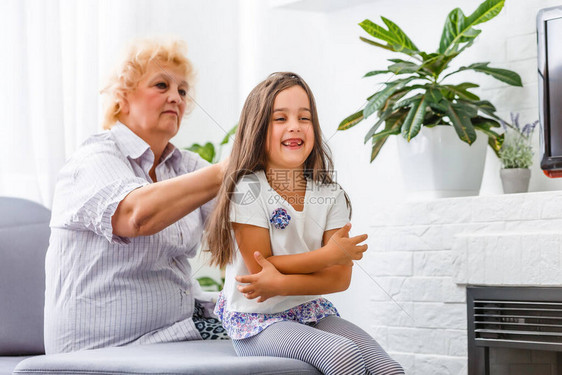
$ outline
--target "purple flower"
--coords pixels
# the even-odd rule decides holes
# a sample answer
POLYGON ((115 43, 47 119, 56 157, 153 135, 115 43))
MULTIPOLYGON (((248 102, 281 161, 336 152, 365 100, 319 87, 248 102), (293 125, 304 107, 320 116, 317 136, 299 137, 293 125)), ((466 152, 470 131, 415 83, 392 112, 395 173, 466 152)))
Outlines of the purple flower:
POLYGON ((270 219, 270 223, 273 224, 274 227, 278 229, 285 229, 288 225, 291 219, 286 210, 282 208, 278 208, 274 210, 270 219))
POLYGON ((519 123, 519 119, 520 115, 519 113, 510 113, 512 123, 510 125, 502 120, 500 122, 505 131, 511 131, 519 135, 528 140, 530 139, 535 129, 536 125, 540 122, 537 119, 535 122, 526 124, 522 127, 519 123))

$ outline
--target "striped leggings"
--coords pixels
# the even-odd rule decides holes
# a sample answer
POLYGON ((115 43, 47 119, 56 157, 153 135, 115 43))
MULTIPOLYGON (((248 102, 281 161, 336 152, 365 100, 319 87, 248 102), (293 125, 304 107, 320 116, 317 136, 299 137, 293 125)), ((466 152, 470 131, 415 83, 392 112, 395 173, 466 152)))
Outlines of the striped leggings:
POLYGON ((239 356, 273 356, 299 359, 312 365, 325 375, 369 374, 374 375, 393 375, 404 374, 402 367, 387 354, 370 335, 355 325, 337 316, 329 316, 310 326, 290 321, 284 321, 273 324, 257 335, 241 340, 233 340, 234 348, 239 356))

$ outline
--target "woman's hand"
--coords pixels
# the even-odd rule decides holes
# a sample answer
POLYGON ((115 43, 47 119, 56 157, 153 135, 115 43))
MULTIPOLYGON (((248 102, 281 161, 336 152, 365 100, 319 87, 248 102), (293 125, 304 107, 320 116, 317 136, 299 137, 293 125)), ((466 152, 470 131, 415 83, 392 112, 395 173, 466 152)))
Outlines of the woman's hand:
POLYGON ((238 282, 247 285, 238 285, 238 289, 246 298, 251 299, 258 298, 257 302, 262 302, 274 296, 282 295, 283 290, 282 283, 285 276, 278 271, 275 266, 263 257, 261 253, 256 251, 253 256, 257 262, 263 269, 259 272, 251 275, 237 276, 236 279, 238 282))
POLYGON ((368 244, 358 245, 367 239, 367 233, 349 238, 349 231, 351 227, 351 223, 347 223, 346 225, 335 232, 330 238, 325 246, 326 253, 330 260, 330 263, 334 265, 353 265, 353 260, 359 260, 363 258, 363 253, 368 249, 368 244))

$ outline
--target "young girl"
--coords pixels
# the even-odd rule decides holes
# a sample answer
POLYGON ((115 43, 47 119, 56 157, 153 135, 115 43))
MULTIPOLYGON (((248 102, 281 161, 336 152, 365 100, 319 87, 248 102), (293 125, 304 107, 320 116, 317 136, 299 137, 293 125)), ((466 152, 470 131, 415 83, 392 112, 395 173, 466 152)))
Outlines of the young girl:
POLYGON ((403 374, 403 370, 365 331, 340 317, 335 307, 320 295, 347 290, 350 281, 353 261, 361 258, 368 245, 359 245, 368 237, 364 235, 349 238, 349 204, 346 194, 332 179, 332 164, 320 131, 314 98, 307 84, 295 73, 273 73, 249 94, 242 111, 229 165, 224 183, 218 196, 217 206, 208 224, 208 244, 215 264, 226 267, 226 282, 215 310, 232 339, 235 350, 241 356, 275 356, 293 358, 308 362, 325 374, 403 374))

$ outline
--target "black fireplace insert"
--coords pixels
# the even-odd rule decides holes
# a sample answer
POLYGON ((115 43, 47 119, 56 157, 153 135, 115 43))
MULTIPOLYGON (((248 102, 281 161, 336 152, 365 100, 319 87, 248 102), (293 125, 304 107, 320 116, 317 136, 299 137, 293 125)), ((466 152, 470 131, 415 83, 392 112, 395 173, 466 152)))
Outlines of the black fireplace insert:
POLYGON ((468 338, 468 375, 490 375, 489 351, 491 347, 498 347, 562 352, 562 288, 540 287, 481 287, 476 286, 467 288, 468 338))

